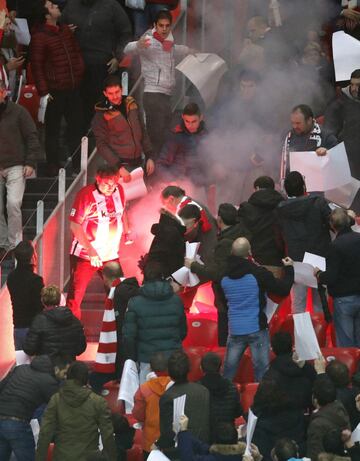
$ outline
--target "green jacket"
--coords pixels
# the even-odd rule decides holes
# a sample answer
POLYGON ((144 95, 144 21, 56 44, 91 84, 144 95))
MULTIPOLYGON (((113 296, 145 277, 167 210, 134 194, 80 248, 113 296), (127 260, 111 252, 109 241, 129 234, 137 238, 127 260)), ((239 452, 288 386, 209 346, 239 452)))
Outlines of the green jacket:
POLYGON ((36 461, 46 461, 48 448, 52 440, 55 444, 52 461, 86 461, 86 455, 98 449, 99 443, 99 430, 101 435, 103 445, 110 461, 116 461, 116 449, 111 418, 111 413, 106 401, 103 397, 99 396, 86 387, 82 387, 72 380, 67 380, 58 393, 54 394, 49 403, 42 419, 40 432, 36 455, 36 461))
POLYGON ((182 301, 173 291, 172 287, 168 281, 154 281, 152 282, 147 282, 140 288, 139 295, 130 299, 125 317, 123 332, 125 351, 125 355, 129 358, 142 362, 149 363, 152 355, 156 352, 164 352, 170 354, 174 351, 182 348, 182 340, 186 337, 187 331, 187 327, 186 318, 182 301))

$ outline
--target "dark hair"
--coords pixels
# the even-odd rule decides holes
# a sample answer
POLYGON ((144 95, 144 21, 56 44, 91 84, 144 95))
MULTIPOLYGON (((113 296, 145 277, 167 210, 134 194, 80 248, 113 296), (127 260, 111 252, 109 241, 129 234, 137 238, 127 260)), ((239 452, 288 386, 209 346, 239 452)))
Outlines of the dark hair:
POLYGON ((167 198, 171 196, 173 196, 177 198, 181 197, 185 195, 185 191, 181 188, 179 186, 171 185, 164 188, 161 193, 162 197, 166 199, 167 198))
POLYGON ((122 83, 120 77, 116 75, 108 75, 103 82, 103 89, 104 91, 108 88, 111 87, 120 86, 118 87, 122 88, 122 83))
POLYGON ((354 70, 351 74, 350 78, 354 78, 359 79, 360 77, 360 69, 355 69, 357 70, 354 70))
POLYGON ((156 261, 150 261, 145 265, 143 273, 144 273, 144 282, 149 282, 162 280, 164 276, 163 271, 163 267, 161 263, 156 261))
POLYGON ((193 204, 189 204, 187 205, 186 205, 182 208, 181 209, 178 214, 182 219, 190 219, 194 218, 198 221, 201 217, 201 213, 199 207, 193 204))
POLYGON ((276 356, 288 354, 290 354, 292 351, 293 342, 290 333, 283 331, 279 331, 272 336, 271 341, 271 346, 273 351, 276 356))
POLYGON ((31 241, 29 240, 24 240, 20 242, 17 245, 14 250, 14 255, 19 264, 30 264, 35 251, 31 241))
POLYGON ((267 176, 260 176, 255 180, 253 185, 255 189, 257 187, 261 189, 275 189, 275 183, 273 179, 271 177, 267 176))
POLYGON ((59 369, 63 369, 73 362, 73 357, 69 355, 65 354, 58 353, 54 353, 49 355, 53 368, 58 367, 59 369))
POLYGON ((326 366, 326 373, 334 384, 336 388, 347 387, 350 382, 349 368, 342 362, 338 360, 333 360, 326 366))
POLYGON ((310 118, 314 118, 314 115, 312 110, 309 105, 301 104, 296 106, 292 109, 291 113, 297 112, 301 112, 303 115, 305 120, 307 120, 310 118))
POLYGON ((192 103, 187 104, 184 108, 182 114, 184 115, 188 115, 190 116, 195 115, 200 117, 201 116, 201 112, 199 106, 195 103, 192 102, 192 103))
POLYGON ((303 176, 297 171, 293 171, 289 173, 288 173, 285 179, 284 183, 284 187, 286 192, 289 197, 298 197, 304 195, 305 189, 305 182, 303 176))
POLYGON ((225 225, 233 225, 237 223, 238 221, 238 212, 236 208, 233 204, 227 203, 223 203, 219 206, 217 215, 221 218, 225 225))
POLYGON ((67 379, 71 379, 81 386, 85 386, 88 382, 89 374, 89 370, 87 365, 83 362, 79 361, 74 361, 70 366, 67 373, 67 379))
POLYGON ((162 9, 164 10, 160 10, 156 15, 154 19, 154 23, 156 24, 159 20, 164 19, 168 19, 172 25, 173 19, 171 13, 168 9, 162 9))
POLYGON ((336 389, 334 384, 327 375, 319 375, 315 381, 313 388, 313 396, 317 401, 320 406, 323 406, 336 400, 336 389))
POLYGON ((190 362, 188 356, 182 351, 175 351, 170 355, 168 362, 168 373, 172 380, 176 383, 183 383, 187 381, 187 376, 190 370, 190 362))
POLYGON ((106 164, 99 166, 96 172, 96 176, 98 176, 101 178, 105 178, 114 177, 118 175, 118 171, 119 171, 118 167, 113 166, 106 164))
POLYGON ((263 379, 258 386, 257 391, 254 397, 254 401, 253 405, 257 410, 266 414, 274 414, 280 411, 289 406, 289 399, 284 391, 280 387, 276 381, 268 379, 263 379))
POLYGON ((215 425, 214 432, 214 442, 217 444, 221 444, 230 445, 238 443, 238 433, 236 429, 234 424, 229 422, 219 422, 215 425))
POLYGON ((120 263, 117 261, 109 261, 103 265, 102 273, 103 277, 107 278, 108 279, 114 280, 123 276, 123 272, 120 263))
POLYGON ((222 361, 220 356, 217 354, 213 352, 208 352, 202 357, 201 362, 201 366, 204 373, 218 373, 220 369, 222 361))
POLYGON ((155 352, 150 358, 150 366, 152 371, 157 372, 162 372, 167 371, 168 359, 166 355, 162 352, 155 352))
POLYGON ((351 225, 351 220, 345 209, 340 208, 336 208, 331 212, 329 222, 333 229, 338 232, 345 229, 351 225))
POLYGON ((289 438, 282 438, 278 440, 277 440, 274 447, 274 452, 279 461, 286 461, 290 459, 291 458, 298 458, 299 454, 299 449, 297 443, 293 440, 289 438))

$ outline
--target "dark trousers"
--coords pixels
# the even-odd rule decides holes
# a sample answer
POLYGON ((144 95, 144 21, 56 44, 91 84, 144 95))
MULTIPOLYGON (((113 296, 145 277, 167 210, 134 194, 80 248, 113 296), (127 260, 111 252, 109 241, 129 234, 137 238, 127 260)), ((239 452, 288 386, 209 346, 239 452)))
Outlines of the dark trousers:
POLYGON ((143 104, 146 117, 146 127, 154 152, 158 156, 164 143, 171 121, 171 96, 160 93, 144 93, 143 98, 143 104))
POLYGON ((61 161, 60 146, 61 120, 64 116, 66 123, 66 137, 68 152, 68 157, 75 153, 73 157, 73 165, 76 170, 80 168, 80 145, 83 132, 83 127, 82 104, 79 89, 74 90, 52 91, 51 95, 53 99, 48 104, 45 119, 45 145, 47 162, 58 167, 61 161))
MULTIPOLYGON (((70 254, 70 278, 67 299, 67 307, 72 310, 73 314, 80 319, 81 317, 81 304, 87 287, 96 272, 102 279, 102 268, 98 268, 91 266, 90 260, 86 260, 70 254)), ((112 260, 118 262, 118 260, 112 260)), ((103 263, 105 266, 106 262, 103 263)))
POLYGON ((31 427, 28 422, 8 419, 0 419, 0 461, 6 461, 10 460, 12 451, 18 461, 35 461, 35 443, 31 427))

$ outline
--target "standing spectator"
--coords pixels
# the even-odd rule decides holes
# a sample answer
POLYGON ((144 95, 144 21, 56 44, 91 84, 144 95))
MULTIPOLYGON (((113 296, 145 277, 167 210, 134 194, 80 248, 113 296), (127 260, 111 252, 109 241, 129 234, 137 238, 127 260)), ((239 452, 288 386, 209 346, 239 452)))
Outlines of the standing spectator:
POLYGON ((9 250, 13 250, 22 239, 22 220, 21 207, 25 186, 26 178, 32 175, 37 160, 41 158, 41 149, 35 124, 27 110, 9 100, 7 96, 7 88, 5 82, 0 80, 0 203, 0 259, 9 250), (7 225, 6 223, 4 206, 5 202, 7 211, 7 225))
POLYGON ((331 244, 327 258, 326 272, 322 272, 316 267, 314 271, 320 283, 327 285, 329 293, 334 298, 334 320, 337 343, 338 347, 360 347, 360 269, 358 263, 358 258, 360 254, 360 235, 356 232, 352 231, 351 227, 350 218, 344 209, 336 209, 331 213, 330 220, 330 226, 337 236, 331 244))
POLYGON ((242 356, 246 348, 250 346, 256 381, 260 382, 269 365, 270 346, 267 320, 264 310, 266 303, 266 293, 271 293, 281 296, 285 296, 289 294, 294 278, 293 262, 289 257, 283 260, 285 275, 283 279, 276 279, 271 272, 248 260, 251 253, 251 248, 247 239, 241 237, 235 240, 232 245, 231 255, 228 261, 228 267, 221 281, 221 285, 228 305, 229 333, 226 349, 224 368, 224 377, 232 380, 235 376, 242 356))
POLYGON ((108 457, 109 461, 116 461, 116 450, 113 427, 110 410, 105 399, 95 394, 87 387, 88 379, 88 369, 86 364, 82 362, 75 362, 70 367, 67 374, 67 379, 59 392, 52 397, 43 416, 36 453, 36 461, 46 461, 49 444, 54 441, 53 461, 71 461, 75 459, 81 461, 86 460, 86 454, 98 449, 100 433, 105 452, 108 457))
MULTIPOLYGON (((330 241, 329 217, 331 211, 326 201, 323 197, 316 195, 308 195, 306 191, 306 185, 303 177, 298 171, 292 171, 286 177, 284 185, 288 199, 281 202, 278 206, 277 210, 282 233, 286 246, 288 256, 294 260, 302 262, 305 252, 308 252, 325 257, 329 249, 330 241)), ((295 283, 293 287, 292 300, 292 307, 293 313, 300 313, 305 311, 306 305, 307 288, 306 286, 295 283)), ((319 295, 316 289, 312 289, 313 309, 317 312, 322 312, 322 307, 319 295)))
POLYGON ((185 407, 184 411, 189 419, 188 431, 202 442, 208 443, 210 439, 210 407, 209 392, 203 385, 196 383, 188 382, 187 376, 190 370, 190 364, 188 356, 183 351, 176 351, 170 357, 168 363, 168 373, 174 384, 164 393, 160 399, 160 437, 155 444, 166 453, 166 449, 170 449, 169 454, 171 456, 171 450, 174 446, 174 434, 172 425, 173 417, 173 409, 174 399, 181 396, 186 395, 185 407))
MULTIPOLYGON (((41 0, 38 16, 38 25, 33 28, 30 50, 31 68, 35 84, 40 97, 48 97, 49 99, 46 111, 45 122, 45 144, 48 172, 49 176, 56 176, 61 165, 60 140, 61 124, 63 116, 67 123, 68 156, 73 155, 81 141, 83 125, 82 116, 82 105, 79 88, 84 74, 84 64, 80 49, 72 31, 67 25, 58 25, 61 15, 58 5, 50 1, 41 0)), ((73 167, 77 172, 80 168, 80 155, 78 151, 73 158, 73 167)))
POLYGON ((86 348, 86 340, 83 327, 81 323, 73 314, 69 308, 60 306, 61 293, 58 287, 54 285, 50 285, 41 289, 41 300, 44 306, 44 310, 35 317, 26 336, 24 344, 24 350, 29 356, 58 353, 64 353, 74 358, 84 352, 86 348))
POLYGON ((115 0, 68 0, 62 14, 62 22, 71 26, 75 31, 75 37, 79 43, 85 63, 85 73, 81 88, 81 93, 83 104, 85 129, 89 127, 94 111, 94 107, 101 95, 103 82, 107 75, 117 73, 124 47, 131 38, 131 25, 126 13, 119 3, 115 0))
POLYGON ((166 10, 162 10, 156 16, 153 29, 148 31, 137 41, 128 43, 124 51, 127 54, 139 54, 141 63, 142 74, 144 78, 145 82, 143 101, 146 118, 147 127, 151 142, 156 155, 158 156, 164 143, 164 138, 171 120, 171 95, 173 94, 175 86, 175 55, 186 56, 190 51, 187 46, 179 45, 174 45, 174 38, 171 32, 172 16, 170 12, 166 10))
POLYGON ((130 172, 137 167, 143 166, 147 175, 151 175, 154 171, 155 166, 152 158, 152 149, 149 138, 136 102, 132 97, 122 97, 121 79, 115 75, 110 75, 105 79, 103 87, 103 93, 106 98, 104 102, 98 103, 95 107, 96 113, 92 122, 92 128, 96 139, 97 151, 109 165, 120 168, 120 174, 125 181, 130 179, 130 172))
POLYGON ((143 424, 143 449, 147 458, 153 444, 158 439, 160 432, 159 400, 169 386, 171 381, 167 371, 167 363, 168 359, 164 353, 158 352, 153 355, 150 359, 150 363, 151 373, 149 374, 146 382, 142 384, 135 394, 134 399, 134 407, 132 413, 135 419, 143 424))
POLYGON ((202 357, 201 364, 201 368, 204 374, 203 378, 198 382, 209 390, 210 396, 210 419, 211 441, 216 444, 217 434, 216 434, 219 423, 228 423, 235 427, 235 419, 242 415, 242 409, 238 391, 234 384, 229 380, 221 376, 220 372, 221 362, 221 358, 213 352, 209 352, 202 357))
POLYGON ((255 192, 250 197, 248 201, 240 204, 239 211, 239 215, 242 220, 251 233, 251 241, 252 255, 257 262, 269 270, 273 272, 275 276, 280 277, 282 270, 282 260, 285 251, 279 225, 278 226, 276 210, 278 204, 283 200, 283 196, 275 190, 275 184, 272 178, 267 176, 263 176, 256 179, 254 183, 255 192))
POLYGON ((119 250, 123 229, 127 232, 127 222, 124 215, 125 201, 123 189, 118 183, 119 176, 117 168, 109 166, 98 167, 95 183, 84 187, 77 193, 70 215, 70 228, 74 236, 70 252, 70 260, 71 272, 67 300, 67 305, 79 319, 81 315, 80 306, 88 284, 95 272, 101 273, 103 265, 110 260, 119 263, 119 250))
POLYGON ((134 23, 134 33, 136 39, 140 38, 146 31, 155 21, 157 15, 160 11, 165 10, 172 10, 176 8, 180 0, 145 0, 145 6, 144 10, 132 10, 132 15, 134 23))
POLYGON ((36 255, 34 247, 30 241, 22 241, 15 247, 14 254, 17 264, 15 269, 9 273, 7 280, 7 286, 10 294, 13 312, 14 340, 15 350, 23 350, 24 341, 32 321, 36 315, 42 311, 43 307, 40 292, 44 285, 42 277, 34 272, 34 268, 36 261, 36 255))
POLYGON ((52 357, 46 356, 39 356, 34 358, 30 365, 22 365, 14 367, 0 383, 0 461, 9 461, 13 451, 18 461, 34 460, 35 454, 35 443, 30 422, 35 411, 39 406, 48 402, 53 394, 58 390, 60 380, 64 379, 70 363, 69 358, 57 355, 52 357))
POLYGON ((144 274, 144 282, 137 295, 129 301, 124 323, 123 331, 124 345, 128 357, 140 363, 140 383, 145 382, 146 376, 150 370, 150 357, 157 352, 163 352, 169 356, 173 351, 181 349, 183 341, 187 333, 187 325, 182 301, 174 292, 170 282, 162 278, 161 266, 155 263, 147 265, 144 274))

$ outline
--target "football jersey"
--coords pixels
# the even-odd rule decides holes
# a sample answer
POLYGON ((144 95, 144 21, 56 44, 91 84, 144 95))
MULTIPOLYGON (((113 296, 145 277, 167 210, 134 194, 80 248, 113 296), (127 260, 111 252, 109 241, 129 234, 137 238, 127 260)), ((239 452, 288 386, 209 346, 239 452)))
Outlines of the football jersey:
MULTIPOLYGON (((122 219, 124 211, 125 199, 122 187, 119 184, 111 196, 106 196, 99 191, 95 184, 84 187, 78 192, 69 216, 70 221, 80 224, 85 232, 87 237, 98 254, 102 261, 107 261, 117 259, 119 255, 119 249, 123 228, 122 219)), ((86 249, 80 244, 78 240, 74 237, 71 247, 70 253, 84 259, 90 259, 86 249)))

